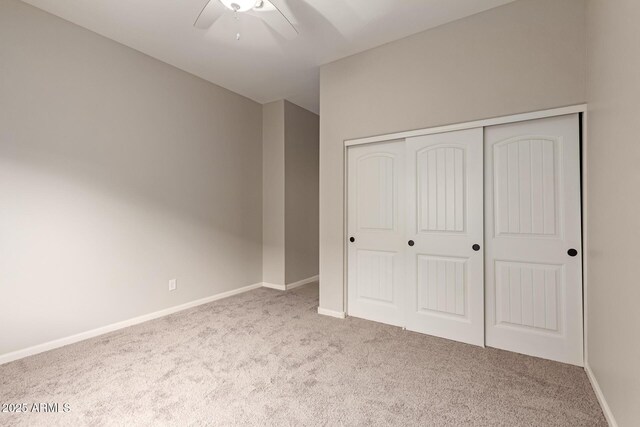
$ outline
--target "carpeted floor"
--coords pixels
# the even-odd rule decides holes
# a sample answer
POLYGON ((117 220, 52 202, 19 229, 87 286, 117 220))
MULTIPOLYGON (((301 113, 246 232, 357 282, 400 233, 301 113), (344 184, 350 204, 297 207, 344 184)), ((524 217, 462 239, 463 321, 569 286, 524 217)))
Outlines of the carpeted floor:
POLYGON ((126 426, 155 425, 400 425, 605 426, 606 422, 583 369, 494 349, 483 349, 354 318, 340 320, 317 315, 318 289, 315 283, 287 292, 259 289, 5 365, 0 366, 0 403, 50 403, 69 404, 69 413, 0 414, 0 425, 117 425, 126 426))

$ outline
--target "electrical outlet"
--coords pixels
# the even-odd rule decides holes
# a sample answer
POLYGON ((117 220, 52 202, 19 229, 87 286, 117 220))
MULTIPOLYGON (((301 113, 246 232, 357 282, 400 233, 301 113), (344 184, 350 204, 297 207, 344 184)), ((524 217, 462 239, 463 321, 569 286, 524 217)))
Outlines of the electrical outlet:
POLYGON ((171 279, 169 282, 169 291, 173 291, 177 289, 177 279, 171 279))

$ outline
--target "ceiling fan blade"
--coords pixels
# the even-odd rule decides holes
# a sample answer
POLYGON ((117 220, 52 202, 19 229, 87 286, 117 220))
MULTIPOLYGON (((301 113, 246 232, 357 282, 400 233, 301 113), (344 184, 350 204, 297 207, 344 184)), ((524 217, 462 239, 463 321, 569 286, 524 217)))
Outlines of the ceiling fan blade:
POLYGON ((206 29, 210 28, 213 23, 224 13, 225 9, 223 5, 217 0, 209 0, 200 13, 197 18, 194 24, 195 27, 201 29, 206 29))
POLYGON ((260 18, 274 30, 286 39, 290 40, 295 38, 298 36, 298 32, 294 25, 290 21, 282 12, 274 2, 266 0, 263 0, 265 5, 261 8, 252 9, 246 13, 260 18))

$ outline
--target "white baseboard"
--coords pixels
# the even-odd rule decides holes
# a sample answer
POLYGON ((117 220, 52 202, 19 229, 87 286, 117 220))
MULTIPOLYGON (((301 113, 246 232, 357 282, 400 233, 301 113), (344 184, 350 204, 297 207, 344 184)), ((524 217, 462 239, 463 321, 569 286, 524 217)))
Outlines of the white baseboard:
POLYGON ((262 285, 264 287, 277 290, 284 291, 296 288, 319 280, 319 276, 317 275, 299 281, 288 284, 276 284, 267 282, 263 282, 262 285))
POLYGON ((286 287, 287 290, 296 288, 305 285, 309 283, 315 282, 319 280, 319 275, 317 275, 310 277, 293 283, 287 284, 286 287))
POLYGON ((264 283, 257 283, 251 285, 225 292, 165 309, 130 319, 108 325, 73 335, 23 349, 0 355, 0 365, 30 356, 61 347, 121 329, 165 316, 197 306, 232 296, 262 287, 264 283))
POLYGON ((586 361, 584 368, 588 378, 596 395, 597 399, 600 404, 604 414, 606 420, 611 427, 619 427, 608 404, 593 372, 586 361))
POLYGON ((322 308, 318 306, 318 314, 337 318, 341 319, 345 319, 347 317, 346 316, 345 312, 341 312, 322 308))
POLYGON ((287 290, 286 285, 275 284, 266 282, 262 282, 262 287, 264 287, 272 289, 284 291, 287 290))

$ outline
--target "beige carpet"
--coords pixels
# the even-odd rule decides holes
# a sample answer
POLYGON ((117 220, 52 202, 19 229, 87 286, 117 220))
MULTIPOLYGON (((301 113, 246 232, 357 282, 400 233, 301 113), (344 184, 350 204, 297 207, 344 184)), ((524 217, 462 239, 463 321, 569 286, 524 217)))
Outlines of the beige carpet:
POLYGON ((492 349, 483 349, 402 330, 398 328, 352 318, 340 320, 317 315, 318 292, 316 283, 287 292, 260 289, 18 361, 0 367, 0 403, 69 403, 70 413, 0 414, 0 425, 118 425, 123 426, 158 425, 413 425, 594 426, 606 424, 584 371, 580 368, 492 349))

